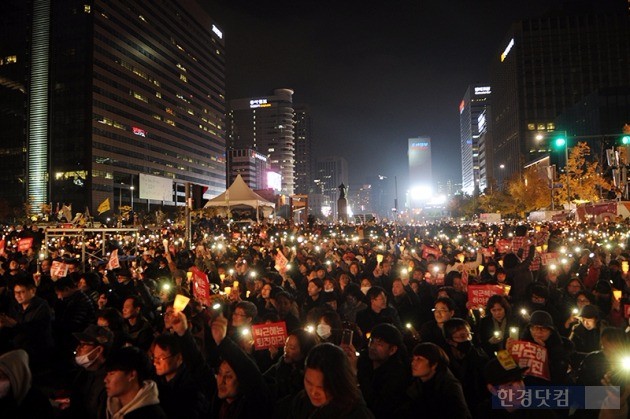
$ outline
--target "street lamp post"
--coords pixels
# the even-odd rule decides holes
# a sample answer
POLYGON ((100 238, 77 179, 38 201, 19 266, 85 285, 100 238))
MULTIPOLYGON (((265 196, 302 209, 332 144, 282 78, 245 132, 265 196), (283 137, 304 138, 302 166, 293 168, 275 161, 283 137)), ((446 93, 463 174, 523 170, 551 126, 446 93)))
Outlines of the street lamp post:
POLYGON ((569 209, 571 208, 570 189, 570 182, 568 168, 568 140, 566 131, 564 131, 564 136, 560 137, 555 140, 555 146, 564 148, 565 162, 565 172, 566 180, 567 194, 567 198, 569 209))
POLYGON ((133 210, 133 205, 134 193, 134 189, 135 189, 133 185, 131 186, 130 186, 131 208, 132 212, 133 210))

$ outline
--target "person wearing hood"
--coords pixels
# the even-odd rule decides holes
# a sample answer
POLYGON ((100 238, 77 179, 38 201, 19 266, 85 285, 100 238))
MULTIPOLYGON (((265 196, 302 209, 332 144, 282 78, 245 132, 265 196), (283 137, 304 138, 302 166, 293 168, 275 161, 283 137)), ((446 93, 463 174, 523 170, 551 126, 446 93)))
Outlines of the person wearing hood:
POLYGON ((575 346, 575 351, 582 354, 582 358, 587 354, 601 349, 600 341, 601 323, 600 315, 598 307, 591 305, 585 305, 579 314, 579 321, 581 322, 574 327, 569 338, 575 346))
POLYGON ((42 392, 32 386, 32 377, 29 365, 29 359, 28 354, 22 349, 8 352, 0 356, 0 417, 4 418, 27 419, 35 418, 42 419, 53 418, 53 411, 52 407, 42 392))
POLYGON ((150 361, 146 353, 136 347, 124 347, 112 353, 106 364, 107 375, 104 380, 107 394, 106 409, 106 419, 166 419, 167 417, 160 405, 158 394, 158 388, 155 382, 149 379, 152 370, 150 361))

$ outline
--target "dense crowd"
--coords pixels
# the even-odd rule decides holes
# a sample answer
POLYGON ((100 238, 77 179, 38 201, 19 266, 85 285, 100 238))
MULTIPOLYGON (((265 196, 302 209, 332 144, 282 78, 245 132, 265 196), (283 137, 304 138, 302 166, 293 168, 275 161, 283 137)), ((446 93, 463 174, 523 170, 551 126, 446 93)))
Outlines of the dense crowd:
POLYGON ((183 229, 174 226, 117 233, 64 234, 47 239, 43 229, 35 226, 6 227, 0 247, 0 418, 412 418, 460 418, 526 417, 628 418, 629 385, 616 392, 609 386, 625 382, 628 315, 630 284, 628 243, 630 224, 622 219, 603 223, 461 224, 450 222, 416 225, 326 225, 250 224, 203 218, 195 220, 190 244, 183 229), (529 409, 521 396, 502 408, 492 404, 492 397, 537 386, 608 386, 601 407, 619 405, 620 409, 529 409), (281 341, 261 338, 261 325, 280 325, 263 329, 280 335, 281 341), (539 355, 527 359, 528 350, 539 355))

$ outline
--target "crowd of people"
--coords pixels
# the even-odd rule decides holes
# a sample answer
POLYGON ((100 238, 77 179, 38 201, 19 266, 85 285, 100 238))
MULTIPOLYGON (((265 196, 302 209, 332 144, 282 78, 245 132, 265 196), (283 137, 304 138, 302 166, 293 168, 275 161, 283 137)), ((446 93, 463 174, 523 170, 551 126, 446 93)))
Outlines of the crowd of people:
POLYGON ((87 236, 68 233, 48 240, 42 228, 30 226, 6 227, 0 248, 0 418, 412 418, 525 418, 529 417, 628 418, 629 386, 624 386, 630 283, 628 243, 630 224, 622 219, 596 224, 571 222, 482 224, 432 223, 417 225, 340 225, 238 224, 219 218, 195 220, 190 244, 183 229, 174 226, 87 236), (528 409, 522 391, 534 386, 571 386, 606 386, 602 409, 528 409), (284 323, 282 343, 260 346, 253 331, 259 325, 284 323), (518 348, 535 348, 544 362, 525 365, 518 348), (510 406, 497 406, 498 395, 521 391, 510 406), (176 301, 181 295, 190 301, 183 307, 176 301), (483 290, 479 298, 472 290, 483 290))

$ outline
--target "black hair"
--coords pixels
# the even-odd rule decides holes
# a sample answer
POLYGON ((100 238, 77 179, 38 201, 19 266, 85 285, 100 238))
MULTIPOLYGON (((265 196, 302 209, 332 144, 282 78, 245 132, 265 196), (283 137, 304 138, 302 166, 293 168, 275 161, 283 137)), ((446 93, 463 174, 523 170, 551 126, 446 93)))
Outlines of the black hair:
POLYGON ((309 353, 306 359, 305 366, 308 369, 312 369, 320 371, 324 377, 324 389, 332 396, 330 403, 331 407, 342 415, 353 410, 360 401, 362 396, 358 387, 357 378, 353 372, 347 357, 341 348, 331 343, 323 343, 314 347, 309 353))
POLYGON ((182 353, 182 348, 179 339, 175 335, 169 334, 163 334, 156 337, 153 342, 154 345, 159 347, 163 350, 168 350, 171 356, 177 355, 182 353))
POLYGON ((447 369, 450 361, 448 356, 444 350, 436 344, 428 342, 424 342, 426 343, 421 343, 414 347, 413 352, 412 351, 413 356, 420 356, 428 360, 431 366, 437 365, 437 371, 443 371, 447 369))

